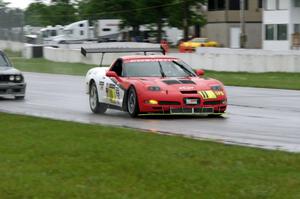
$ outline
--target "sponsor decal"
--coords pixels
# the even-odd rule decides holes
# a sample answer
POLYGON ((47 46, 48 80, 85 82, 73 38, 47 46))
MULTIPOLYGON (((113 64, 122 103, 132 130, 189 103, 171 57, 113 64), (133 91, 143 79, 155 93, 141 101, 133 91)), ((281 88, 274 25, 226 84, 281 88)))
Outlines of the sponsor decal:
POLYGON ((116 96, 119 100, 120 98, 120 91, 119 87, 116 87, 115 91, 116 89, 116 96))
POLYGON ((225 95, 223 91, 214 91, 214 93, 218 96, 224 96, 225 95))
POLYGON ((217 95, 211 90, 207 90, 209 91, 198 91, 198 94, 204 99, 213 99, 217 98, 217 95))
POLYGON ((200 99, 193 99, 187 98, 185 101, 187 105, 197 105, 198 104, 198 100, 200 99))
POLYGON ((161 58, 155 58, 151 59, 147 58, 149 59, 135 59, 125 60, 124 63, 128 63, 141 62, 159 62, 157 61, 162 62, 168 62, 177 61, 177 59, 161 58))
POLYGON ((106 83, 106 91, 107 97, 111 103, 115 104, 117 101, 117 99, 116 86, 113 84, 106 83))
POLYGON ((178 88, 180 89, 178 90, 194 90, 195 88, 191 86, 183 86, 178 88))
POLYGON ((104 82, 102 81, 99 82, 100 90, 103 90, 104 88, 104 82))

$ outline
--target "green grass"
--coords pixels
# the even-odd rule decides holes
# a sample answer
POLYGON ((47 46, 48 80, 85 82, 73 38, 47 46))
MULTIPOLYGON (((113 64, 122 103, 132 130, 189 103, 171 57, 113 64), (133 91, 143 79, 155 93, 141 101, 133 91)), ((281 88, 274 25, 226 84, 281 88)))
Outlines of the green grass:
POLYGON ((20 52, 14 52, 10 50, 5 49, 4 51, 6 55, 10 57, 11 58, 17 57, 21 57, 22 55, 22 53, 20 52))
POLYGON ((260 73, 256 73, 234 72, 222 72, 210 71, 206 71, 206 76, 207 76, 218 79, 218 80, 222 81, 225 85, 236 86, 255 87, 274 88, 289 89, 300 90, 300 73, 288 73, 278 72, 260 73))
POLYGON ((193 140, 176 136, 169 136, 138 132, 134 130, 66 122, 0 113, 0 198, 96 198, 125 198, 132 199, 163 198, 180 199, 184 198, 193 199, 219 199, 240 199, 264 199, 268 198, 277 199, 295 199, 300 198, 300 154, 294 154, 285 152, 273 151, 226 145, 204 141, 193 140))
POLYGON ((79 75, 85 75, 89 69, 95 67, 94 65, 90 65, 78 63, 70 63, 54 62, 46 60, 41 58, 31 59, 16 58, 12 58, 11 60, 16 68, 17 68, 23 71, 32 72, 50 73, 54 74, 58 74, 79 75))
MULTIPOLYGON (((300 73, 282 73, 278 72, 266 73, 257 73, 235 72, 224 72, 210 71, 206 71, 206 76, 215 78, 221 81, 226 85, 231 86, 261 87, 267 88, 271 88, 290 89, 300 90, 300 73)), ((8 52, 11 57, 12 61, 17 68, 23 71, 34 72, 51 73, 60 74, 81 75, 85 75, 90 68, 95 67, 95 65, 90 65, 78 63, 63 63, 48 61, 44 59, 31 59, 27 60, 20 57, 16 57, 15 53, 8 52)))

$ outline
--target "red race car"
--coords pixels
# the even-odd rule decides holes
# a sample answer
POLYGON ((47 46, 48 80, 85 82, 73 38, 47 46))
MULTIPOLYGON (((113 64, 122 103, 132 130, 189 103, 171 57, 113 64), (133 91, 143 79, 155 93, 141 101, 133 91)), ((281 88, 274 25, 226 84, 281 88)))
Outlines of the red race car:
POLYGON ((114 61, 110 67, 96 67, 88 71, 86 77, 86 93, 89 94, 89 102, 91 110, 95 113, 104 113, 108 108, 122 110, 128 112, 131 117, 135 117, 144 114, 177 114, 184 115, 188 114, 193 115, 221 115, 225 112, 227 105, 227 98, 223 84, 219 81, 214 79, 203 77, 205 71, 201 70, 195 71, 188 65, 179 59, 163 55, 146 55, 146 52, 160 52, 164 54, 163 48, 141 49, 122 49, 118 48, 102 49, 86 49, 82 48, 81 51, 84 56, 88 53, 102 53, 102 61, 104 53, 144 52, 145 55, 139 55, 123 56, 114 61))

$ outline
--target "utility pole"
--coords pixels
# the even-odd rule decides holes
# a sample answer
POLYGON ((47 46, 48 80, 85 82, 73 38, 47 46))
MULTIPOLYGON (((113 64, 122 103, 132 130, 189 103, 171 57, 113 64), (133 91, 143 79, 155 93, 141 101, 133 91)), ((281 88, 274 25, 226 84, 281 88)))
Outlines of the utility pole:
POLYGON ((240 0, 240 46, 241 48, 245 48, 246 46, 247 38, 245 26, 246 25, 245 22, 245 0, 240 0))

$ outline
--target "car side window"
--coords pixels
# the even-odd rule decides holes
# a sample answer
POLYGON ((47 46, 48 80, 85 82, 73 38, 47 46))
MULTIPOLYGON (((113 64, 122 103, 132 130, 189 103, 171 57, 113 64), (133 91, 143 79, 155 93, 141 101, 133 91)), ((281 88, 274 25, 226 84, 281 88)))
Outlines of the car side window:
POLYGON ((118 59, 113 66, 111 70, 112 71, 117 72, 115 73, 119 76, 122 76, 122 62, 123 64, 122 59, 118 59))

